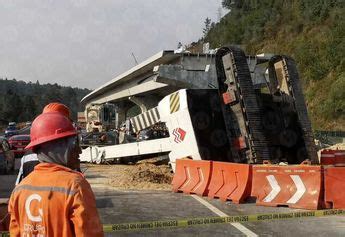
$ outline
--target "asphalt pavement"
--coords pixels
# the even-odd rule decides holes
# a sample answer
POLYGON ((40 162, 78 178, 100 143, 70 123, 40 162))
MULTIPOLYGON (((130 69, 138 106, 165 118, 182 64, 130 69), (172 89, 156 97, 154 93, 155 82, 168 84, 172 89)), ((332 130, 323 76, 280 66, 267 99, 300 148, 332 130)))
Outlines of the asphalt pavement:
MULTIPOLYGON (((285 213, 299 210, 280 207, 278 208, 256 206, 255 203, 240 204, 240 205, 215 199, 210 199, 197 196, 167 191, 149 191, 127 190, 118 190, 111 188, 107 185, 101 171, 94 172, 90 170, 86 170, 85 174, 91 185, 96 196, 97 207, 103 224, 116 224, 138 222, 209 217, 257 214, 268 213, 285 213)), ((282 220, 255 222, 215 224, 178 228, 167 228, 151 230, 129 231, 119 231, 110 233, 106 233, 106 236, 170 236, 174 237, 179 236, 244 236, 292 236, 296 237, 315 236, 345 236, 345 216, 328 216, 326 217, 312 217, 297 219, 282 220)), ((9 197, 15 181, 15 175, 0 175, 0 198, 4 198, 9 197)))
MULTIPOLYGON (((99 170, 96 174, 91 170, 87 170, 85 174, 91 184, 96 195, 97 205, 103 224, 112 224, 179 219, 183 219, 209 217, 257 214, 272 213, 283 213, 297 211, 306 211, 279 207, 280 208, 256 206, 255 203, 239 204, 234 204, 230 202, 223 202, 220 200, 179 193, 175 193, 168 191, 151 191, 119 190, 113 189, 106 185, 105 178, 99 170)), ((193 227, 154 229, 156 230, 125 231, 106 233, 106 236, 203 236, 266 236, 292 236, 296 237, 315 236, 345 236, 345 216, 329 216, 325 217, 312 217, 296 219, 255 222, 202 225, 193 227)))
MULTIPOLYGON (((97 205, 103 224, 113 224, 137 222, 196 218, 216 216, 218 211, 230 216, 255 214, 288 212, 297 211, 286 208, 279 208, 259 207, 254 204, 243 204, 239 205, 206 198, 200 198, 211 205, 211 209, 203 204, 193 196, 163 191, 121 191, 104 188, 96 188, 95 191, 97 201, 97 205)), ((154 230, 134 231, 125 231, 113 233, 107 233, 106 236, 214 236, 304 236, 345 236, 345 216, 329 216, 327 217, 321 217, 287 220, 283 220, 243 223, 238 227, 231 224, 219 224, 205 225, 193 227, 175 228, 167 228, 154 230)))

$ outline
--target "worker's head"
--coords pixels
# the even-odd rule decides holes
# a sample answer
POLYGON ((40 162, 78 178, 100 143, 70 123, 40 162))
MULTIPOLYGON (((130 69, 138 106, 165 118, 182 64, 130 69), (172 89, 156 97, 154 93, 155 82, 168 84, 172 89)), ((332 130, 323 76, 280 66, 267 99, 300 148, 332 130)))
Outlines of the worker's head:
POLYGON ((65 116, 58 112, 47 112, 40 115, 33 121, 30 134, 31 138, 31 142, 25 149, 32 149, 38 156, 40 162, 54 163, 69 167, 73 169, 75 168, 79 168, 79 155, 81 152, 79 145, 77 133, 70 120, 65 116))
POLYGON ((49 103, 49 104, 45 106, 42 113, 45 113, 56 112, 60 113, 66 117, 70 119, 71 119, 70 113, 70 109, 65 105, 61 103, 55 102, 51 103, 49 103))

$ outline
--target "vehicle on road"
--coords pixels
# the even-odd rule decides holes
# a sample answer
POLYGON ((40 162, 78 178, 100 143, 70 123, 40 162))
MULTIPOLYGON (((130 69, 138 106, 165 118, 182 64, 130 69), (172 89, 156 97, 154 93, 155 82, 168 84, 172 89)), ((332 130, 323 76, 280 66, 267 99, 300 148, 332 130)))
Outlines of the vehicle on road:
POLYGON ((23 156, 25 152, 25 148, 30 142, 30 135, 14 135, 8 139, 10 146, 10 148, 13 152, 16 158, 21 157, 23 156))
POLYGON ((118 136, 117 132, 113 131, 108 131, 110 132, 103 132, 85 133, 81 133, 81 146, 84 147, 92 145, 98 145, 102 146, 109 145, 113 145, 118 144, 118 136))
POLYGON ((156 139, 162 138, 169 137, 169 134, 165 126, 164 125, 164 129, 156 128, 150 128, 144 129, 140 131, 139 131, 137 139, 138 143, 140 141, 156 139))
POLYGON ((18 129, 17 131, 16 123, 14 122, 10 122, 8 125, 8 126, 5 131, 5 137, 8 138, 14 135, 18 134, 18 129))
POLYGON ((11 151, 10 146, 6 138, 2 137, 0 137, 0 174, 7 174, 14 170, 14 168, 15 160, 13 151, 11 151))

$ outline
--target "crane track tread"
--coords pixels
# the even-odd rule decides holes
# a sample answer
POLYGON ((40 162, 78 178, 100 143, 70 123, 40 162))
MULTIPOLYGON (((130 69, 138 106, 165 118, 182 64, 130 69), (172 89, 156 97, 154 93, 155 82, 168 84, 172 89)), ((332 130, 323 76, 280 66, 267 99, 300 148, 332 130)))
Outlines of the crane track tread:
POLYGON ((311 123, 309 119, 304 97, 300 83, 298 72, 294 60, 286 56, 283 56, 284 61, 285 60, 289 77, 289 81, 287 82, 291 85, 292 91, 292 95, 294 99, 294 103, 295 107, 302 130, 303 136, 305 143, 306 148, 309 158, 313 164, 317 164, 318 162, 317 154, 312 130, 311 123))
MULTIPOLYGON (((246 129, 247 134, 242 134, 247 136, 251 145, 250 148, 252 152, 253 157, 255 158, 255 162, 261 162, 271 158, 268 146, 268 142, 263 132, 261 110, 258 103, 257 98, 252 82, 251 76, 247 62, 246 57, 243 51, 239 48, 230 46, 225 49, 232 55, 231 59, 232 63, 235 67, 236 72, 234 73, 236 82, 237 89, 240 94, 241 102, 241 107, 245 109, 245 111, 243 111, 241 116, 236 116, 238 120, 245 120, 244 123, 247 124, 246 129)), ((219 88, 222 88, 224 92, 224 85, 220 85, 219 88)))

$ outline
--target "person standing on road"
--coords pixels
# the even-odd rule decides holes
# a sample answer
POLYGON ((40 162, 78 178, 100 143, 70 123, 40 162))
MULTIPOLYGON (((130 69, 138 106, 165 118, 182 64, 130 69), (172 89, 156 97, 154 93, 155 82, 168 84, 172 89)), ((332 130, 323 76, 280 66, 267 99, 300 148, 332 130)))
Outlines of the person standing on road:
POLYGON ((34 169, 12 192, 9 203, 9 212, 11 216, 10 225, 10 236, 18 237, 23 236, 38 236, 42 237, 53 236, 90 236, 94 237, 103 236, 103 232, 102 227, 96 206, 95 197, 89 184, 81 173, 72 170, 79 165, 79 155, 81 151, 78 142, 77 133, 70 120, 58 112, 43 113, 36 118, 32 124, 31 133, 31 142, 25 149, 31 149, 36 153, 40 163, 34 169))
MULTIPOLYGON (((20 167, 16 182, 16 185, 18 185, 20 181, 33 171, 35 166, 40 163, 39 162, 37 156, 37 154, 32 152, 33 151, 27 151, 21 159, 21 167, 20 167)), ((45 106, 42 113, 58 112, 60 113, 72 121, 70 117, 70 109, 65 105, 61 103, 56 102, 52 102, 45 106)), ((77 171, 81 171, 79 167, 76 167, 77 171)))

